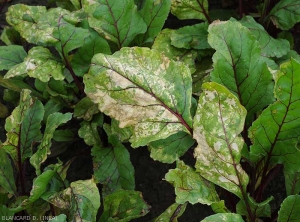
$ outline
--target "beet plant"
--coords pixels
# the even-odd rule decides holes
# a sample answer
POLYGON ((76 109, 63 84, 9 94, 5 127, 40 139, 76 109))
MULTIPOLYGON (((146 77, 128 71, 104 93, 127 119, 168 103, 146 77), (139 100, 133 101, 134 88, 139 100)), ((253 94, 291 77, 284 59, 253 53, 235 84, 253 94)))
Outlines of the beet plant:
MULTIPOLYGON (((177 221, 184 212, 187 205, 199 203, 209 205, 215 213, 201 221, 300 221, 300 152, 299 148, 300 128, 300 56, 294 49, 294 42, 291 30, 300 20, 300 4, 298 0, 263 1, 248 13, 256 16, 245 15, 249 11, 244 1, 240 1, 238 15, 230 17, 229 10, 210 10, 206 0, 121 0, 67 0, 56 1, 57 7, 33 6, 18 4, 9 7, 6 18, 9 25, 2 32, 1 39, 5 46, 0 46, 0 69, 6 72, 0 76, 0 83, 4 88, 4 99, 17 103, 5 122, 6 141, 2 141, 0 152, 0 184, 1 188, 0 213, 3 220, 13 221, 14 217, 28 216, 41 218, 47 216, 53 221, 129 221, 146 215, 151 209, 135 186, 135 169, 130 160, 130 149, 147 146, 151 159, 167 164, 176 163, 176 168, 169 170, 164 179, 174 186, 177 201, 152 221, 177 221), (71 155, 67 161, 61 161, 60 157, 68 154, 68 147, 76 141, 82 141, 90 148, 93 164, 93 175, 87 180, 68 181, 67 174, 74 159, 71 155), (268 193, 268 187, 280 174, 284 174, 286 195, 275 208, 270 206, 275 197, 268 193), (171 14, 181 20, 194 19, 196 24, 174 29, 166 27, 165 22, 171 14), (182 157, 188 152, 193 154, 195 165, 187 164, 182 157), (28 190, 28 176, 26 172, 32 168, 35 175, 28 190)), ((7 112, 6 106, 0 108, 7 112)))

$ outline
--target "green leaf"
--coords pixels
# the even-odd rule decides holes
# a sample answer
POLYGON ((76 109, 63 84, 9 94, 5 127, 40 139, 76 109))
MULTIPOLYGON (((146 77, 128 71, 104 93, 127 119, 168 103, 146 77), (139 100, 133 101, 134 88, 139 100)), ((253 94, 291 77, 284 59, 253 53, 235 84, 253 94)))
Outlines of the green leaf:
POLYGON ((207 217, 203 220, 200 222, 244 222, 241 215, 237 214, 229 213, 220 213, 212 215, 208 217, 207 217))
MULTIPOLYGON (((271 57, 275 57, 279 58, 285 55, 289 52, 290 48, 290 45, 288 41, 284 39, 276 39, 269 35, 269 33, 265 30, 263 26, 256 22, 253 17, 249 16, 246 16, 237 22, 240 22, 243 26, 247 27, 254 36, 259 43, 261 50, 262 56, 271 57)), ((234 22, 236 20, 230 19, 234 22)))
POLYGON ((68 221, 96 221, 96 216, 101 203, 100 196, 95 180, 93 178, 89 180, 80 180, 71 183, 69 188, 66 189, 61 192, 56 193, 51 196, 48 201, 59 208, 68 210, 69 214, 68 221))
POLYGON ((123 142, 127 142, 129 140, 133 133, 133 127, 129 127, 121 128, 119 126, 119 121, 112 119, 111 122, 111 133, 117 136, 119 140, 119 141, 123 142))
POLYGON ((0 39, 7 45, 15 45, 23 41, 20 36, 19 32, 18 32, 12 27, 6 26, 2 31, 0 39))
POLYGON ((146 32, 147 27, 145 23, 137 11, 137 6, 135 5, 133 0, 113 1, 115 0, 97 0, 95 1, 83 0, 82 5, 84 10, 88 15, 88 19, 90 27, 94 28, 98 33, 107 39, 117 44, 118 48, 121 48, 129 45, 132 40, 139 34, 146 32))
POLYGON ((23 62, 23 60, 26 56, 27 55, 23 47, 22 46, 14 45, 10 45, 8 46, 0 46, 0 70, 8 70, 12 68, 14 66, 23 62))
POLYGON ((195 142, 191 135, 185 132, 179 132, 172 135, 165 139, 158 140, 150 143, 148 147, 149 147, 151 153, 150 154, 151 158, 152 158, 163 163, 172 163, 178 159, 180 157, 185 154, 188 149, 192 147, 192 146, 195 142))
POLYGON ((300 8, 300 2, 297 0, 281 0, 276 4, 270 12, 268 16, 271 19, 275 26, 283 30, 288 30, 293 27, 296 23, 300 22, 300 12, 299 14, 300 8))
POLYGON ((214 69, 211 74, 211 80, 221 84, 226 87, 238 97, 240 102, 247 110, 247 124, 254 114, 262 109, 273 101, 273 79, 266 64, 267 58, 262 56, 260 45, 248 29, 237 22, 230 22, 232 21, 222 22, 218 21, 210 25, 208 30, 209 32, 208 41, 212 48, 216 49, 216 53, 213 55, 214 69))
POLYGON ((204 23, 196 24, 192 26, 186 26, 182 28, 176 30, 172 33, 171 38, 171 44, 176 47, 179 48, 192 49, 196 49, 198 50, 211 48, 207 41, 208 31, 207 32, 208 27, 208 23, 204 23))
POLYGON ((41 102, 31 97, 29 90, 23 90, 20 96, 20 104, 15 108, 10 116, 6 120, 5 128, 7 132, 7 139, 3 145, 3 148, 9 153, 13 160, 16 166, 18 166, 19 161, 24 162, 24 160, 32 155, 32 146, 34 142, 40 142, 42 135, 40 131, 41 123, 43 117, 44 111, 43 106, 41 102))
POLYGON ((167 221, 178 222, 178 220, 177 220, 184 212, 186 208, 187 204, 187 202, 183 204, 174 203, 169 207, 158 217, 153 221, 156 222, 163 222, 167 221))
POLYGON ((196 71, 192 74, 193 84, 193 93, 199 96, 202 91, 202 84, 205 82, 209 82, 210 80, 210 74, 213 69, 212 66, 213 65, 211 57, 208 57, 201 59, 201 61, 197 62, 196 67, 196 71))
POLYGON ((243 147, 244 141, 239 135, 243 129, 246 112, 245 108, 241 105, 236 97, 225 87, 216 83, 203 83, 203 92, 199 99, 198 108, 194 120, 194 131, 193 135, 199 145, 195 148, 194 155, 196 158, 196 170, 206 179, 216 184, 233 193, 242 199, 244 199, 247 186, 249 179, 239 163, 241 158, 241 151, 243 147))
POLYGON ((300 196, 298 195, 290 195, 282 202, 281 207, 278 213, 278 221, 281 222, 286 222, 299 221, 300 219, 299 208, 300 210, 300 196))
POLYGON ((7 22, 17 30, 21 35, 25 39, 29 42, 34 44, 45 43, 53 43, 57 41, 54 37, 51 36, 53 29, 44 29, 40 27, 40 24, 38 24, 39 19, 40 19, 46 15, 47 11, 45 6, 31 6, 20 4, 16 4, 9 7, 7 12, 6 17, 7 22))
POLYGON ((219 199, 215 189, 214 185, 208 181, 207 181, 197 173, 189 166, 185 165, 183 161, 177 161, 177 168, 169 170, 169 172, 165 175, 165 179, 169 182, 174 185, 175 189, 176 199, 176 203, 183 204, 187 201, 193 204, 198 203, 210 205, 215 202, 219 202, 219 199))
POLYGON ((0 205, 0 215, 5 218, 5 221, 8 222, 13 222, 13 219, 14 213, 10 211, 10 210, 7 206, 3 205, 0 205))
POLYGON ((102 147, 102 144, 100 136, 99 137, 98 126, 103 126, 103 116, 100 112, 99 116, 100 115, 98 119, 97 118, 92 120, 93 121, 82 121, 80 124, 81 127, 80 128, 78 132, 79 137, 84 139, 84 141, 87 145, 91 146, 95 146, 96 145, 100 147, 102 147))
POLYGON ((67 218, 65 214, 61 214, 57 216, 53 216, 53 218, 48 221, 50 222, 67 222, 67 218))
MULTIPOLYGON (((257 217, 255 218, 266 217, 271 217, 271 209, 270 202, 275 198, 271 197, 260 203, 256 203, 254 199, 248 194, 248 202, 250 206, 251 212, 253 212, 253 216, 257 217)), ((236 212, 241 215, 246 215, 248 214, 247 210, 247 206, 246 206, 244 201, 240 201, 236 206, 236 212)))
POLYGON ((171 12, 177 17, 182 20, 187 19, 198 19, 207 21, 208 15, 208 1, 206 0, 172 0, 171 5, 171 12))
POLYGON ((92 102, 89 97, 84 97, 83 99, 78 102, 75 106, 74 111, 74 117, 81 118, 82 118, 87 121, 89 121, 92 119, 93 115, 99 112, 97 105, 92 102))
MULTIPOLYGON (((15 181, 14 177, 13 170, 11 162, 6 153, 2 147, 0 147, 0 186, 4 188, 6 192, 10 193, 10 194, 18 196, 17 195, 17 190, 15 185, 15 181)), ((1 214, 1 209, 0 212, 1 214)))
POLYGON ((51 154, 50 148, 52 143, 51 141, 53 137, 54 132, 58 126, 67 122, 72 118, 72 114, 70 113, 64 113, 66 114, 58 113, 53 113, 48 116, 46 126, 41 144, 38 146, 38 150, 34 153, 30 159, 30 163, 35 167, 37 175, 41 174, 40 173, 40 167, 43 162, 47 159, 47 156, 51 154))
POLYGON ((113 220, 117 221, 127 222, 135 218, 138 218, 148 213, 150 208, 147 204, 143 199, 141 193, 137 191, 134 191, 120 190, 109 195, 104 198, 104 211, 100 218, 99 222, 106 222, 110 218, 115 219, 113 220))
POLYGON ((74 55, 71 62, 71 65, 74 71, 77 76, 82 76, 88 72, 91 62, 92 57, 96 54, 98 53, 111 54, 110 48, 107 41, 95 31, 91 29, 90 32, 90 36, 84 39, 84 43, 83 44, 74 55))
MULTIPOLYGON (((110 194, 120 189, 130 190, 134 190, 135 186, 134 173, 134 169, 132 165, 130 160, 130 156, 128 151, 122 144, 118 139, 116 135, 111 134, 109 131, 111 129, 106 129, 108 136, 109 143, 113 146, 112 147, 102 148, 98 146, 94 146, 92 149, 93 162, 94 168, 94 173, 95 179, 99 182, 104 185, 103 190, 103 194, 106 195, 110 194)), ((107 126, 104 128, 108 128, 107 126)))
POLYGON ((134 133, 130 140, 133 147, 143 146, 153 141, 166 138, 171 135, 180 131, 191 133, 191 124, 192 122, 190 113, 191 103, 191 78, 189 70, 184 64, 175 62, 162 55, 158 52, 147 48, 123 48, 113 55, 109 56, 102 54, 95 55, 92 62, 94 64, 91 68, 88 74, 84 76, 85 91, 94 103, 97 103, 100 110, 120 122, 120 127, 134 126, 134 133))
POLYGON ((180 61, 187 65, 190 69, 192 74, 195 70, 195 60, 197 56, 197 50, 178 48, 172 46, 171 41, 171 37, 175 31, 175 30, 168 29, 164 29, 158 34, 152 47, 152 49, 155 49, 169 58, 174 60, 176 61, 180 61))
POLYGON ((266 167, 271 167, 277 164, 284 164, 285 167, 290 167, 295 169, 299 169, 299 164, 300 152, 298 147, 300 132, 300 118, 298 110, 300 107, 300 93, 299 89, 300 79, 300 63, 293 59, 289 60, 291 61, 282 64, 275 77, 275 96, 277 101, 264 110, 255 122, 254 122, 249 130, 249 137, 253 144, 250 148, 251 159, 253 163, 257 163, 265 158, 266 161, 264 163, 266 167))
POLYGON ((300 172, 298 166, 297 168, 293 167, 285 167, 284 169, 285 183, 286 191, 287 195, 299 194, 300 192, 300 172))
POLYGON ((153 42, 153 41, 157 35, 161 30, 168 16, 170 9, 171 4, 171 0, 145 0, 142 9, 138 11, 138 13, 143 19, 147 26, 147 28, 146 32, 137 36, 137 43, 138 41, 140 46, 141 45, 148 42, 153 42))

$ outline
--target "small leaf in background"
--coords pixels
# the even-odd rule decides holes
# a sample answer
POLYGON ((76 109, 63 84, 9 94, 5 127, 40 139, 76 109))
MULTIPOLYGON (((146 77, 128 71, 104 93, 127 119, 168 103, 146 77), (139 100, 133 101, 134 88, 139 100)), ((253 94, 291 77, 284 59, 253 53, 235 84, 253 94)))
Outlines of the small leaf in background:
POLYGON ((19 64, 23 62, 23 60, 26 56, 27 55, 23 47, 22 46, 14 45, 11 45, 7 46, 0 46, 0 70, 8 70, 12 68, 14 66, 19 64))
POLYGON ((82 76, 87 73, 90 67, 92 57, 96 54, 98 53, 111 54, 110 48, 107 41, 95 31, 91 29, 90 30, 90 34, 86 39, 85 37, 84 42, 83 44, 73 56, 71 61, 71 65, 74 71, 77 76, 82 76))
POLYGON ((244 221, 241 215, 237 214, 229 213, 219 213, 217 214, 212 215, 208 217, 207 217, 203 220, 200 222, 244 222, 244 221))
POLYGON ((104 211, 100 218, 99 222, 107 222, 110 217, 116 221, 128 222, 135 218, 138 218, 143 216, 149 212, 150 206, 144 201, 140 192, 136 191, 120 190, 109 195, 104 198, 104 211))
MULTIPOLYGON (((43 82, 47 82, 49 81, 51 77, 57 80, 62 80, 65 78, 63 74, 63 68, 64 68, 63 64, 56 59, 51 53, 48 49, 40 46, 36 46, 29 50, 28 54, 24 60, 23 64, 19 64, 21 65, 25 65, 26 69, 26 73, 31 77, 36 78, 43 82)), ((20 68, 12 68, 5 76, 5 78, 10 78, 18 75, 19 69, 20 68)))
POLYGON ((289 195, 282 203, 280 209, 278 213, 278 222, 289 222, 300 221, 299 208, 300 210, 300 196, 298 195, 289 195))
POLYGON ((182 20, 187 19, 197 19, 208 21, 208 1, 206 0, 172 0, 171 5, 171 12, 178 18, 182 20))
POLYGON ((213 184, 206 180, 197 173, 189 166, 185 165, 183 161, 178 161, 176 169, 172 169, 165 175, 165 179, 175 187, 176 203, 183 204, 188 201, 189 203, 194 204, 198 203, 210 205, 220 201, 213 184))
POLYGON ((188 68, 181 63, 176 62, 162 55, 157 51, 146 48, 132 47, 134 48, 123 48, 111 56, 100 54, 95 55, 92 62, 94 64, 91 68, 88 74, 84 76, 85 91, 94 103, 97 103, 100 110, 111 117, 119 121, 121 128, 129 126, 134 126, 134 133, 130 140, 133 147, 143 146, 152 141, 163 139, 179 131, 183 131, 191 133, 191 126, 192 120, 190 115, 192 86, 190 73, 188 68))
MULTIPOLYGON (((5 189, 5 191, 13 195, 17 196, 17 191, 13 172, 13 168, 11 162, 3 148, 1 146, 3 144, 0 144, 0 182, 0 186, 5 189)), ((1 209, 0 211, 1 213, 1 209)))
POLYGON ((299 168, 292 167, 288 167, 288 166, 284 168, 285 183, 286 191, 287 195, 299 194, 300 192, 300 172, 299 168))
POLYGON ((208 30, 209 34, 208 39, 209 44, 216 50, 215 54, 213 55, 214 69, 211 74, 211 80, 221 84, 226 87, 237 96, 240 102, 247 110, 247 126, 252 119, 254 114, 273 102, 273 78, 266 64, 267 58, 262 56, 260 45, 256 39, 247 28, 236 22, 228 21, 224 22, 216 21, 210 25, 208 30))
POLYGON ((207 31, 208 27, 208 23, 206 22, 207 23, 202 23, 190 26, 186 26, 182 28, 180 28, 174 31, 171 36, 171 44, 176 47, 178 48, 191 49, 196 49, 198 50, 211 48, 207 41, 208 32, 207 31))
POLYGON ((9 114, 8 108, 3 104, 0 102, 0 118, 6 118, 9 114))
POLYGON ((87 121, 89 121, 92 119, 93 115, 99 112, 97 105, 92 102, 89 97, 85 97, 79 101, 75 106, 74 111, 74 117, 81 118, 82 118, 87 121))
POLYGON ((179 132, 172 135, 165 139, 155 141, 150 143, 148 146, 150 150, 150 155, 152 159, 159 161, 163 163, 168 163, 170 164, 177 160, 180 157, 185 154, 188 149, 192 147, 192 146, 195 142, 191 135, 185 132, 179 132))
POLYGON ((22 42, 21 36, 20 36, 19 32, 16 31, 13 27, 5 26, 3 30, 2 31, 0 39, 7 45, 16 45, 21 42, 22 42))
POLYGON ((104 125, 104 128, 108 136, 109 143, 113 146, 112 147, 102 148, 98 146, 94 146, 92 149, 94 172, 95 179, 103 185, 103 195, 107 195, 112 193, 119 189, 130 190, 134 190, 135 186, 134 169, 132 164, 130 160, 130 155, 128 151, 118 139, 116 135, 111 134, 111 130, 108 125, 104 125))
POLYGON ((111 122, 111 133, 117 136, 119 140, 119 141, 124 142, 128 142, 133 133, 133 127, 129 127, 121 128, 119 126, 119 121, 112 119, 111 122))
POLYGON ((194 151, 194 155, 196 159, 196 171, 206 179, 216 184, 233 193, 242 199, 246 197, 246 189, 249 180, 248 176, 239 163, 241 158, 241 151, 243 147, 244 141, 239 135, 243 129, 246 112, 245 108, 240 104, 238 100, 228 89, 223 86, 213 82, 203 84, 203 92, 199 98, 198 107, 194 120, 194 130, 193 137, 197 140, 198 144, 194 151))
POLYGON ((176 61, 180 61, 187 65, 190 69, 191 73, 195 72, 195 61, 197 57, 197 51, 195 50, 190 50, 179 48, 174 47, 171 43, 171 39, 170 39, 175 30, 168 29, 164 29, 159 33, 155 39, 152 49, 155 49, 169 58, 174 60, 176 61))
POLYGON ((84 0, 82 4, 84 11, 89 15, 88 19, 90 27, 94 28, 97 32, 108 40, 113 42, 117 44, 118 48, 121 48, 129 45, 131 42, 138 34, 145 33, 147 28, 146 24, 138 13, 137 10, 137 6, 135 5, 133 0, 113 1, 115 0, 98 0, 94 1, 84 0))
POLYGON ((250 148, 251 159, 253 163, 257 163, 264 159, 265 159, 264 164, 270 170, 269 168, 277 164, 283 164, 285 168, 288 168, 293 171, 299 170, 299 163, 300 153, 298 145, 299 144, 300 128, 300 117, 299 113, 300 103, 300 93, 299 89, 300 81, 300 63, 292 58, 291 60, 281 65, 280 68, 275 77, 275 96, 277 101, 265 109, 261 114, 254 122, 249 130, 249 137, 253 144, 250 148))
POLYGON ((31 165, 35 167, 37 175, 41 174, 40 173, 40 167, 43 162, 47 159, 47 156, 51 154, 50 148, 52 143, 51 141, 53 137, 54 132, 58 126, 67 122, 72 118, 72 114, 70 113, 64 113, 66 114, 58 113, 53 113, 48 116, 46 126, 42 140, 36 152, 31 156, 30 161, 31 165))
POLYGON ((198 62, 196 64, 196 71, 192 74, 193 84, 193 93, 199 96, 202 91, 202 84, 205 82, 209 82, 211 77, 210 78, 210 74, 213 70, 213 65, 212 61, 210 57, 206 57, 202 59, 198 62))
POLYGON ((161 30, 162 29, 166 19, 167 19, 170 9, 171 4, 171 0, 145 0, 143 4, 143 5, 142 9, 138 11, 138 13, 143 19, 147 26, 147 29, 145 33, 141 34, 140 34, 136 37, 136 41, 141 45, 148 42, 153 42, 153 41, 157 35, 161 30))
MULTIPOLYGON (((264 201, 259 203, 256 203, 254 199, 248 194, 248 202, 250 206, 251 212, 253 212, 253 216, 257 217, 255 218, 267 217, 271 217, 271 209, 270 202, 275 198, 271 197, 270 197, 264 201)), ((248 211, 246 204, 245 206, 245 202, 241 200, 238 203, 236 206, 236 212, 241 215, 246 215, 248 214, 247 209, 248 211)))
POLYGON ((158 217, 153 221, 155 222, 164 222, 169 221, 174 222, 178 222, 178 218, 183 214, 186 208, 188 202, 187 202, 183 204, 174 203, 169 207, 158 217))
POLYGON ((293 27, 296 23, 300 22, 300 13, 299 15, 300 7, 300 2, 297 0, 281 0, 275 5, 268 15, 276 27, 281 29, 284 30, 288 30, 293 27))
MULTIPOLYGON (((289 52, 290 48, 290 45, 288 41, 284 39, 276 39, 269 35, 267 31, 265 30, 263 26, 256 22, 253 17, 249 16, 246 16, 237 22, 240 22, 243 26, 247 27, 250 31, 255 37, 259 43, 261 50, 262 56, 271 57, 275 57, 279 58, 285 55, 289 52)), ((232 19, 230 20, 234 21, 236 20, 232 19)))
POLYGON ((93 118, 93 120, 91 121, 82 121, 80 124, 80 129, 78 130, 78 134, 80 138, 84 139, 84 141, 87 145, 92 146, 96 146, 102 147, 102 144, 100 136, 97 128, 100 126, 101 128, 103 124, 103 114, 101 113, 99 113, 97 117, 99 118, 93 118))

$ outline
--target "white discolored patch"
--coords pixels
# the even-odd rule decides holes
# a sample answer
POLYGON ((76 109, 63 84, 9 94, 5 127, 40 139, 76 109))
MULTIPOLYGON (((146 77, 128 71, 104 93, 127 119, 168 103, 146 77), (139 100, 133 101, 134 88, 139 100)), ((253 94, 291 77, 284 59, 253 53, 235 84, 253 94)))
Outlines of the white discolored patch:
POLYGON ((221 147, 222 143, 219 141, 217 141, 214 145, 214 149, 217 151, 219 151, 221 147))
POLYGON ((26 67, 26 71, 32 71, 36 69, 36 65, 32 62, 35 60, 30 60, 25 62, 26 67))
POLYGON ((211 101, 215 98, 215 94, 213 92, 209 91, 205 91, 205 93, 206 97, 210 100, 208 101, 211 101))

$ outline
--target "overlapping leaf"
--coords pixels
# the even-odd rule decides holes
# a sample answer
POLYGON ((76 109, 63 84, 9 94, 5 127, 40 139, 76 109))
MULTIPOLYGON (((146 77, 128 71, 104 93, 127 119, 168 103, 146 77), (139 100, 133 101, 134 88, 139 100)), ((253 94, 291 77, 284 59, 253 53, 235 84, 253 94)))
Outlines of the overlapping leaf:
POLYGON ((98 146, 94 146, 92 150, 93 161, 95 178, 99 182, 104 185, 103 190, 104 195, 110 194, 117 190, 121 189, 128 190, 134 190, 135 186, 134 173, 134 169, 132 165, 130 160, 130 156, 128 151, 122 144, 118 139, 116 135, 111 134, 111 130, 108 125, 105 125, 105 128, 108 135, 109 143, 113 146, 111 147, 103 148, 98 146))
POLYGON ((241 215, 237 214, 229 213, 219 213, 217 214, 212 215, 208 217, 207 217, 203 220, 200 222, 244 222, 244 221, 241 215))
POLYGON ((273 101, 273 81, 272 76, 267 67, 267 58, 261 56, 261 49, 259 44, 256 39, 247 28, 236 22, 226 21, 228 22, 222 22, 218 21, 210 25, 208 30, 209 32, 208 41, 212 48, 216 49, 216 53, 213 55, 214 69, 211 74, 211 78, 212 80, 225 86, 238 97, 240 102, 248 111, 247 120, 251 120, 253 114, 262 109, 273 101))
POLYGON ((208 23, 201 23, 191 26, 186 26, 182 28, 176 30, 172 33, 171 38, 171 44, 176 47, 178 48, 191 49, 196 49, 198 50, 211 48, 207 41, 207 37, 208 33, 207 31, 208 27, 208 23))
POLYGON ((51 141, 53 137, 54 132, 58 126, 69 121, 72 117, 72 113, 64 113, 66 114, 58 113, 53 113, 48 116, 46 126, 42 140, 39 146, 38 145, 38 150, 32 155, 30 159, 30 163, 35 167, 37 175, 41 174, 40 173, 40 167, 43 162, 47 159, 47 155, 51 154, 50 148, 52 143, 51 141))
POLYGON ((34 142, 39 142, 42 137, 40 130, 41 126, 41 122, 43 118, 44 110, 43 106, 41 102, 35 99, 31 98, 29 90, 23 90, 20 97, 20 104, 16 107, 12 113, 6 120, 5 128, 7 132, 7 139, 3 145, 3 147, 11 156, 16 166, 18 165, 19 161, 23 162, 24 160, 32 155, 32 146, 34 142), (18 158, 21 157, 21 159, 18 158))
POLYGON ((300 22, 300 2, 297 0, 281 0, 275 5, 268 15, 274 24, 279 28, 283 30, 288 30, 293 27, 296 23, 300 22))
POLYGON ((219 199, 215 189, 214 185, 208 181, 207 181, 197 173, 190 167, 186 165, 181 161, 177 161, 177 168, 169 170, 165 177, 166 180, 174 185, 175 189, 176 199, 176 203, 183 204, 188 201, 192 204, 199 203, 210 205, 213 203, 219 202, 219 199))
POLYGON ((208 14, 208 1, 206 0, 172 0, 171 5, 171 10, 172 14, 173 14, 180 19, 197 19, 206 20, 207 22, 208 14))
POLYGON ((171 0, 147 0, 143 3, 143 7, 142 9, 138 11, 138 13, 143 19, 147 26, 147 28, 146 32, 137 36, 137 41, 140 45, 144 43, 151 42, 152 42, 159 32, 160 32, 169 13, 171 4, 171 0))
MULTIPOLYGON (((275 57, 279 58, 285 55, 289 52, 290 48, 289 42, 285 39, 276 39, 269 35, 267 31, 265 30, 263 26, 258 23, 250 16, 246 16, 239 20, 239 21, 243 26, 247 27, 256 38, 259 43, 261 48, 261 52, 263 56, 271 57, 275 57)), ((234 21, 233 19, 230 20, 234 21)))
POLYGON ((162 53, 169 58, 174 60, 176 61, 180 61, 188 65, 192 74, 195 70, 195 60, 197 56, 197 54, 196 50, 188 49, 177 48, 171 45, 171 37, 174 32, 174 30, 168 29, 164 29, 159 33, 155 39, 152 49, 154 49, 162 53))
POLYGON ((300 219, 299 209, 300 207, 300 196, 298 195, 290 195, 282 202, 281 207, 278 213, 278 222, 286 222, 299 221, 300 219))
POLYGON ((187 204, 187 202, 183 204, 174 203, 163 212, 159 217, 154 220, 154 222, 163 222, 167 221, 178 222, 178 220, 177 220, 184 212, 186 208, 187 204))
POLYGON ((211 83, 203 83, 203 92, 199 99, 198 108, 194 120, 194 131, 193 135, 199 145, 195 148, 194 155, 196 159, 196 170, 206 179, 222 187, 235 194, 242 199, 246 199, 245 193, 249 178, 240 165, 241 152, 244 142, 242 138, 239 135, 243 129, 246 112, 245 108, 241 106, 237 98, 227 89, 223 86, 213 82, 211 83))
POLYGON ((150 154, 151 158, 152 158, 159 161, 163 163, 172 163, 178 159, 180 157, 185 154, 188 149, 191 148, 195 141, 194 140, 191 135, 185 132, 178 132, 165 139, 155 141, 150 143, 148 147, 149 147, 151 153, 150 154))
POLYGON ((147 26, 146 24, 138 13, 137 8, 133 0, 124 0, 120 1, 110 0, 98 0, 94 1, 84 0, 82 4, 84 11, 89 15, 88 19, 90 27, 94 28, 97 32, 107 39, 117 44, 119 48, 123 47, 128 46, 133 39, 139 34, 146 32, 147 26))
POLYGON ((30 50, 29 50, 28 54, 24 60, 24 62, 13 67, 9 71, 5 76, 5 78, 11 78, 17 76, 22 75, 26 73, 31 77, 36 78, 43 82, 48 82, 51 77, 57 80, 62 80, 65 78, 63 74, 63 68, 64 68, 63 64, 56 59, 47 48, 39 46, 38 47, 34 47, 30 50))
POLYGON ((14 178, 12 165, 11 162, 3 148, 1 146, 3 144, 0 144, 0 185, 3 188, 9 193, 13 195, 17 195, 17 191, 14 178))
POLYGON ((287 195, 299 194, 300 192, 300 172, 299 168, 291 167, 285 167, 284 169, 285 183, 286 191, 287 195))
POLYGON ((134 126, 134 133, 130 140, 133 147, 145 145, 153 141, 166 138, 179 131, 184 131, 191 134, 191 117, 190 113, 191 103, 191 78, 189 70, 184 64, 175 62, 155 51, 145 48, 133 47, 135 48, 124 48, 117 52, 111 56, 100 54, 95 55, 93 59, 93 65, 88 74, 84 76, 84 82, 86 86, 85 91, 92 101, 98 104, 99 109, 106 114, 116 119, 120 122, 120 127, 134 126))
POLYGON ((281 65, 280 70, 276 75, 275 84, 275 94, 277 101, 264 110, 257 120, 253 124, 249 130, 249 136, 253 144, 250 148, 251 159, 255 164, 263 158, 269 160, 264 164, 271 166, 278 163, 283 163, 286 167, 290 167, 295 170, 297 170, 299 165, 300 152, 298 147, 300 132, 300 116, 299 112, 300 104, 300 63, 293 59, 281 65))
POLYGON ((8 70, 12 68, 14 66, 19 64, 23 62, 23 60, 26 56, 26 53, 23 47, 22 46, 14 45, 11 45, 7 46, 0 46, 0 70, 8 70))
POLYGON ((100 218, 99 222, 104 222, 109 221, 109 218, 113 219, 113 221, 120 221, 127 222, 132 220, 132 219, 141 217, 148 213, 150 208, 147 204, 143 199, 141 193, 137 191, 134 191, 120 190, 109 195, 104 198, 104 211, 100 218))

